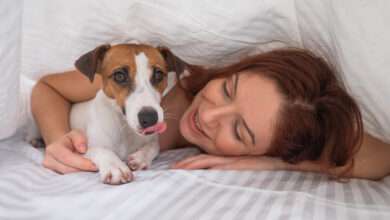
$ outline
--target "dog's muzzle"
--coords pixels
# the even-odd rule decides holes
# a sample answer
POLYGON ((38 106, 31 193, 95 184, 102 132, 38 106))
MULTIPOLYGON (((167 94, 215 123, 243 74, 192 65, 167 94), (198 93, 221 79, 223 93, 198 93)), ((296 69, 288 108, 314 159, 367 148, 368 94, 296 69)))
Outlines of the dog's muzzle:
POLYGON ((166 130, 167 126, 165 122, 158 122, 158 114, 156 110, 151 107, 143 107, 139 113, 138 114, 138 118, 141 129, 140 133, 144 135, 148 135, 156 133, 159 134, 163 133, 166 130))

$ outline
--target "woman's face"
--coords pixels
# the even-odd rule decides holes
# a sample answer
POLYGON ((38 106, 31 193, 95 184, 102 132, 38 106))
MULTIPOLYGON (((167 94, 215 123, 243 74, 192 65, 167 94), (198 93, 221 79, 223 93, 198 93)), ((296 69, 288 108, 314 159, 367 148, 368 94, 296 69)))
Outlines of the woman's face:
POLYGON ((185 139, 201 148, 208 153, 218 155, 234 156, 243 155, 262 155, 267 153, 271 141, 273 130, 273 126, 277 118, 277 113, 282 101, 282 97, 273 81, 255 74, 244 71, 226 78, 221 78, 212 80, 199 92, 190 106, 184 114, 180 122, 180 130, 185 139))

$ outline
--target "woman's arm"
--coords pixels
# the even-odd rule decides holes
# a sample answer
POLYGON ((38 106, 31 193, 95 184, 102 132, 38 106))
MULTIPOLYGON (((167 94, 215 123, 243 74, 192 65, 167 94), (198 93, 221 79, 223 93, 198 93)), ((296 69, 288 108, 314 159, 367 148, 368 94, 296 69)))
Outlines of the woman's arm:
MULTIPOLYGON (((252 156, 230 157, 216 156, 204 154, 203 154, 187 158, 175 164, 172 168, 179 169, 215 169, 238 170, 289 170, 315 172, 327 172, 320 162, 304 161, 297 164, 290 164, 285 162, 278 158, 263 156, 252 156)), ((354 165, 350 174, 347 175, 350 177, 377 180, 382 178, 390 174, 390 144, 387 144, 365 133, 362 145, 359 151, 356 155, 354 165)), ((329 170, 333 173, 337 174, 338 172, 343 170, 343 167, 333 170, 329 170)))
POLYGON ((40 79, 33 89, 31 100, 31 107, 33 115, 44 139, 47 145, 51 143, 58 138, 62 136, 70 130, 69 123, 69 117, 70 107, 72 103, 89 100, 95 96, 100 86, 100 78, 96 77, 93 84, 89 82, 89 80, 77 71, 70 71, 68 72, 48 75, 40 79))
POLYGON ((384 177, 390 174, 390 144, 385 143, 376 138, 372 137, 371 135, 365 134, 364 136, 363 143, 359 151, 355 157, 355 164, 352 171, 352 176, 358 178, 379 179, 384 177))
POLYGON ((72 103, 89 100, 95 96, 100 87, 101 80, 99 76, 96 76, 93 84, 85 77, 77 71, 70 71, 64 73, 48 75, 39 80, 33 89, 31 100, 31 107, 33 115, 47 146, 44 164, 47 167, 62 173, 69 172, 85 168, 89 170, 93 168, 93 164, 88 160, 82 157, 71 154, 75 148, 80 147, 81 151, 85 150, 86 141, 84 140, 83 135, 78 132, 70 132, 69 117, 70 107, 72 103))
MULTIPOLYGON (((368 179, 377 180, 382 178, 390 174, 390 144, 387 144, 375 138, 368 134, 364 134, 362 145, 357 153, 354 158, 354 163, 351 172, 345 174, 347 177, 368 179)), ((326 172, 320 163, 316 163, 308 161, 305 161, 296 165, 287 164, 285 165, 286 169, 291 170, 297 170, 319 172, 326 172)), ((329 171, 337 176, 340 172, 342 173, 345 167, 339 167, 329 171)))

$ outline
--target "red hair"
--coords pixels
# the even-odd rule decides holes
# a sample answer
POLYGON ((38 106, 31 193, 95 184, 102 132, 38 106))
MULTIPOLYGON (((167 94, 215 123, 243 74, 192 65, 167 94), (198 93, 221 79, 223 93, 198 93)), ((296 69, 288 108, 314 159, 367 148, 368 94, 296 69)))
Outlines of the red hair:
POLYGON ((347 172, 353 166, 353 157, 360 147, 363 135, 363 126, 360 111, 357 104, 338 81, 334 72, 324 60, 305 50, 293 49, 280 49, 246 58, 238 63, 223 68, 209 69, 204 69, 198 66, 188 65, 191 76, 182 83, 185 89, 195 95, 210 80, 217 77, 223 77, 246 70, 272 80, 276 85, 284 99, 275 124, 270 149, 268 155, 280 157, 285 161, 291 163, 296 163, 306 160, 316 161, 324 160, 329 167, 345 167, 347 172))

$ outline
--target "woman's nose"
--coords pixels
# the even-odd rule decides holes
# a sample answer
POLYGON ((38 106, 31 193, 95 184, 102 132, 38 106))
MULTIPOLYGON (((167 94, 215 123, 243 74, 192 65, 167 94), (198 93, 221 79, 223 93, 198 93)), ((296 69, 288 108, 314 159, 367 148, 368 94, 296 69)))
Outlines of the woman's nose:
POLYGON ((203 113, 200 117, 201 121, 203 122, 205 126, 209 127, 213 127, 215 126, 223 120, 223 118, 227 117, 233 114, 234 114, 234 107, 231 105, 223 105, 221 106, 215 106, 204 109, 202 113, 203 113))

